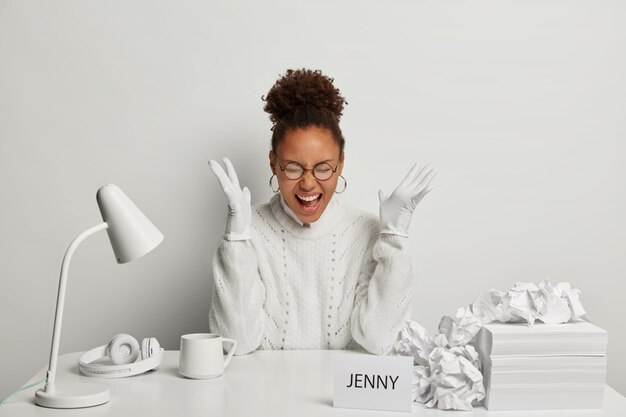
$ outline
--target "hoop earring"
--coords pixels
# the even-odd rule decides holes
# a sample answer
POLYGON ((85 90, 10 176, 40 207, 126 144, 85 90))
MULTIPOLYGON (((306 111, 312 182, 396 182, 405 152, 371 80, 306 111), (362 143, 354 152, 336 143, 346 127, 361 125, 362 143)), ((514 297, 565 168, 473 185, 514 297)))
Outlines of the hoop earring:
POLYGON ((269 185, 272 192, 276 193, 280 190, 279 185, 276 190, 273 189, 272 182, 273 178, 277 176, 275 174, 271 176, 269 181, 269 185))
POLYGON ((335 190, 335 193, 340 194, 344 192, 345 192, 345 191, 347 187, 347 181, 341 174, 340 176, 344 181, 344 185, 343 189, 339 192, 335 190))

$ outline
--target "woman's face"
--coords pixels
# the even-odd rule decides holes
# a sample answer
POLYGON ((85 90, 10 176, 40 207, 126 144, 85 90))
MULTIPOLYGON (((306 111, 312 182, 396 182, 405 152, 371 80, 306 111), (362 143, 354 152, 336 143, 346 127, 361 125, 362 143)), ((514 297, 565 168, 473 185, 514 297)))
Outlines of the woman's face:
MULTIPOLYGON (((281 195, 287 204, 302 222, 309 223, 317 221, 326 208, 334 193, 338 180, 343 168, 343 152, 340 156, 339 146, 335 141, 329 130, 316 127, 310 127, 303 129, 289 130, 282 141, 277 147, 276 152, 270 151, 270 163, 272 171, 277 177, 281 195), (335 171, 326 181, 319 180, 313 176, 313 168, 320 163, 328 163, 335 171), (281 165, 284 169, 287 164, 295 162, 307 170, 302 177, 294 180, 287 178, 285 171, 281 170, 281 165), (313 198, 317 197, 311 201, 304 201, 313 198)), ((322 166, 318 166, 318 170, 323 171, 322 166)))

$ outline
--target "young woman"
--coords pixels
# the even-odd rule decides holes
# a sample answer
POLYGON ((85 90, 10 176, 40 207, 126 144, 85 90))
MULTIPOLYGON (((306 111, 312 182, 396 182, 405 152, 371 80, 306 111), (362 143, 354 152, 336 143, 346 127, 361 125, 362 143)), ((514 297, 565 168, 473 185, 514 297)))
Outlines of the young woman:
POLYGON ((228 214, 224 239, 219 246, 213 260, 214 288, 208 321, 212 331, 238 341, 237 354, 245 354, 258 349, 346 349, 361 346, 372 353, 385 354, 390 349, 403 322, 410 317, 413 288, 412 264, 408 248, 408 232, 412 214, 420 200, 433 188, 429 184, 437 172, 433 168, 416 164, 390 197, 379 191, 380 218, 347 206, 336 196, 345 190, 347 183, 341 174, 344 166, 344 140, 339 124, 345 101, 331 79, 316 70, 287 70, 268 92, 264 109, 273 123, 269 159, 271 171, 270 186, 276 194, 266 203, 251 207, 248 187, 241 188, 233 164, 224 157, 225 171, 218 162, 211 160, 210 165, 228 199, 228 214))

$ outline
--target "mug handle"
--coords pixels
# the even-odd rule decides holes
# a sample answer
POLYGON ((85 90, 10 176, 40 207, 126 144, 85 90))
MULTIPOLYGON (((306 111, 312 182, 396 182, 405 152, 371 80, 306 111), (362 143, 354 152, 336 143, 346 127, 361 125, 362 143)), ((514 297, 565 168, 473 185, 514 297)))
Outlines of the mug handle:
POLYGON ((222 337, 222 341, 227 343, 231 343, 232 345, 230 349, 228 351, 226 357, 224 361, 224 367, 225 369, 228 365, 233 356, 237 346, 237 342, 235 340, 222 337))

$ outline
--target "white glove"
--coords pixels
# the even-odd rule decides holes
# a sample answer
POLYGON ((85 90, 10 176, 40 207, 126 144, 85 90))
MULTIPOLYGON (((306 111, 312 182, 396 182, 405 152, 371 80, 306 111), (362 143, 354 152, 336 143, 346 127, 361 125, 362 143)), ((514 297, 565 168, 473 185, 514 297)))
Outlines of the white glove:
POLYGON ((247 240, 251 238, 251 197, 249 189, 245 187, 241 190, 237 175, 232 164, 228 158, 223 158, 224 165, 226 166, 227 174, 219 163, 213 160, 209 160, 209 165, 216 176, 228 200, 228 214, 224 238, 229 241, 242 240, 247 240))
POLYGON ((434 188, 429 184, 438 171, 434 168, 427 165, 422 165, 416 163, 405 178, 389 197, 381 190, 379 190, 380 210, 380 217, 381 233, 385 233, 407 237, 412 216, 415 209, 424 196, 434 188))

